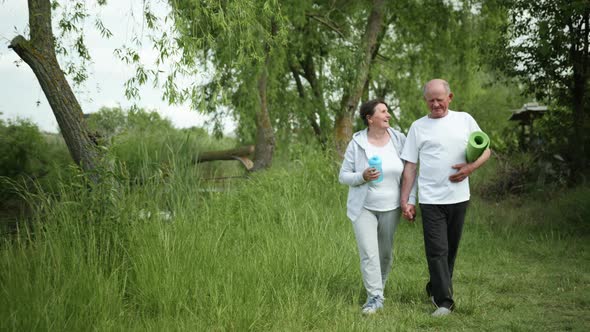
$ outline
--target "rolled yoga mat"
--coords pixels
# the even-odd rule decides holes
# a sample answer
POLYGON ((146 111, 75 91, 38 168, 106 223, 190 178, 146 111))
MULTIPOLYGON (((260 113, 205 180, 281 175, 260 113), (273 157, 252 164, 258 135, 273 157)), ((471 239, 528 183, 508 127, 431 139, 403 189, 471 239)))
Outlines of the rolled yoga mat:
POLYGON ((470 163, 478 159, 484 151, 488 148, 490 144, 490 139, 486 133, 479 131, 471 133, 469 138, 466 150, 466 159, 468 163, 470 163))

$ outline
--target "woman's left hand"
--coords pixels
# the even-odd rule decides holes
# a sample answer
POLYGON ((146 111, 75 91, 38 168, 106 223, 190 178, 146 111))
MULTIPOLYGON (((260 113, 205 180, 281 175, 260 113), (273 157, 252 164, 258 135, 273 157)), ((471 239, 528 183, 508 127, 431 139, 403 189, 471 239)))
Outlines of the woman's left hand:
POLYGON ((368 181, 372 181, 378 179, 380 175, 380 173, 376 168, 370 167, 363 171, 363 179, 368 182, 368 181))

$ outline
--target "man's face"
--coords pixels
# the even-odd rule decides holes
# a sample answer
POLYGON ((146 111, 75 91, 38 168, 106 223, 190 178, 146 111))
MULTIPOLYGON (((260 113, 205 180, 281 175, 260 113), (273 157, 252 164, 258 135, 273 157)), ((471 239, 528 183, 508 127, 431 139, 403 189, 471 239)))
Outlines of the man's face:
POLYGON ((448 94, 443 84, 438 83, 434 83, 428 85, 426 90, 425 99, 429 109, 431 113, 430 116, 432 118, 442 118, 448 114, 448 108, 453 96, 452 93, 448 94))

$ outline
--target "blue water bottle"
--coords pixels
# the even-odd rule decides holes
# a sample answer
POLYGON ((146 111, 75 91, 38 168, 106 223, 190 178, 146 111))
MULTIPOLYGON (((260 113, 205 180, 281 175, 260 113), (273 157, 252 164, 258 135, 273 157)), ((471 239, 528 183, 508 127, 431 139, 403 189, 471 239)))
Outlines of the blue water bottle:
POLYGON ((376 170, 380 172, 380 176, 375 180, 374 180, 371 182, 377 183, 381 182, 383 180, 382 165, 382 161, 380 157, 378 156, 374 156, 369 159, 369 166, 376 169, 376 170))

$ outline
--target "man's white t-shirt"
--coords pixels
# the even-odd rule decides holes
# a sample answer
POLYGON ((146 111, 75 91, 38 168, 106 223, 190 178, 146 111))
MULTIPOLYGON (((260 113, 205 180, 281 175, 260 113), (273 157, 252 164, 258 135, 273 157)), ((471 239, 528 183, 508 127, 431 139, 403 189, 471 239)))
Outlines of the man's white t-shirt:
POLYGON ((453 204, 469 200, 470 195, 468 178, 460 182, 453 183, 448 178, 458 171, 451 167, 457 164, 466 163, 465 152, 470 134, 475 131, 481 131, 474 119, 467 113, 448 110, 448 114, 441 118, 430 118, 426 116, 415 121, 410 129, 400 158, 413 163, 419 163, 418 189, 420 203, 429 204, 453 204))
POLYGON ((382 159, 382 169, 383 179, 380 183, 369 182, 369 189, 365 200, 364 207, 369 210, 382 212, 392 210, 399 207, 400 195, 400 185, 401 175, 403 171, 403 164, 397 153, 391 139, 387 144, 381 147, 375 146, 369 143, 367 146, 366 152, 369 159, 376 155, 382 159))

